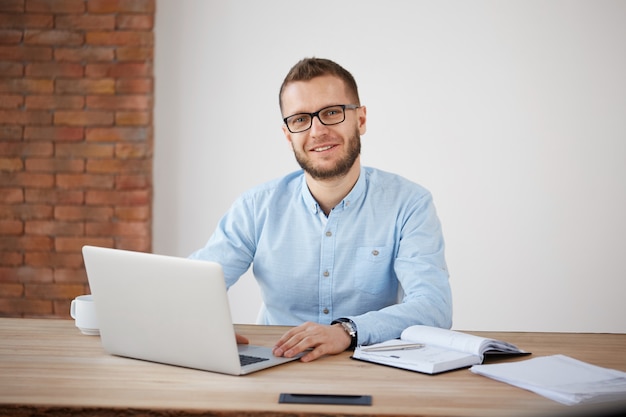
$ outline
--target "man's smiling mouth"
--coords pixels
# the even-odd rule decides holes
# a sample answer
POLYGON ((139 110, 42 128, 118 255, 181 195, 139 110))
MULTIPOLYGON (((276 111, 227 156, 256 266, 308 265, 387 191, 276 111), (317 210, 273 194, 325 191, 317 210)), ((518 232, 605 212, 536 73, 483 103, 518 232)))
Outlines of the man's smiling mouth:
POLYGON ((312 150, 315 152, 322 152, 330 149, 334 146, 333 145, 329 145, 327 146, 326 146, 315 148, 312 150))

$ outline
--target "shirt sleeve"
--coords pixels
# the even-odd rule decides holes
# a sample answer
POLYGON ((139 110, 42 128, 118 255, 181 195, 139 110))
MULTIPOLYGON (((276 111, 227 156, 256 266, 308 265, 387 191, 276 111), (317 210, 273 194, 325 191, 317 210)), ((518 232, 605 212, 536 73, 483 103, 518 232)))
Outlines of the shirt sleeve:
POLYGON ((358 316, 350 317, 357 325, 359 344, 371 344, 399 337, 402 330, 412 325, 418 324, 446 328, 450 328, 452 324, 452 301, 449 277, 444 254, 444 241, 441 226, 430 193, 426 193, 409 208, 400 228, 400 240, 398 250, 394 260, 393 269, 402 288, 401 300, 396 304, 358 316))
POLYGON ((254 216, 251 209, 253 202, 244 195, 237 199, 230 209, 221 219, 215 231, 204 247, 191 254, 188 258, 217 262, 222 266, 227 287, 232 286, 250 267, 256 250, 255 237, 254 216))

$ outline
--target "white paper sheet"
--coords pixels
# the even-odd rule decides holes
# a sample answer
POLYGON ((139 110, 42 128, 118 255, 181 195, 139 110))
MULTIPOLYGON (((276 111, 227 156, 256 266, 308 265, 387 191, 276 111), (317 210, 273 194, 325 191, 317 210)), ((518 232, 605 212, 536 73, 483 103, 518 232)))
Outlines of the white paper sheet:
POLYGON ((562 355, 552 355, 554 356, 539 357, 522 361, 508 363, 484 365, 475 365, 470 368, 472 372, 528 390, 564 404, 571 405, 586 402, 596 402, 622 399, 626 399, 626 372, 596 366, 562 355))

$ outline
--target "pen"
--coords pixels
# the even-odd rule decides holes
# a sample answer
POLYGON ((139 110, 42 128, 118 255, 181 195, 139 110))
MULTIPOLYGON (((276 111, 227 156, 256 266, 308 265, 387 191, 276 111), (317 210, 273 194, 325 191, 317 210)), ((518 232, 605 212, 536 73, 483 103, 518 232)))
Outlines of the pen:
POLYGON ((415 343, 411 344, 403 344, 373 347, 363 347, 361 351, 370 352, 394 351, 397 350, 411 350, 423 348, 426 345, 419 343, 415 343))

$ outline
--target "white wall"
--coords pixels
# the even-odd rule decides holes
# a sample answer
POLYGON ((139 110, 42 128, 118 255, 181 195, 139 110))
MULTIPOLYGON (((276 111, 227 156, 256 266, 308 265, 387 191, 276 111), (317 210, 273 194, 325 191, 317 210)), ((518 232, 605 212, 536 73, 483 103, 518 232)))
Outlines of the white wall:
MULTIPOLYGON (((296 61, 307 56, 329 57, 348 68, 359 82, 362 103, 368 106, 368 132, 363 138, 363 164, 402 174, 432 190, 444 230, 454 298, 454 325, 455 329, 626 332, 626 2, 598 0, 531 1, 393 1, 357 0, 304 2, 300 0, 159 0, 156 27, 156 74, 154 252, 183 256, 202 246, 231 202, 245 189, 298 168, 282 133, 276 93, 285 74, 296 61)), ((230 291, 235 322, 254 322, 260 297, 249 274, 230 291)))

